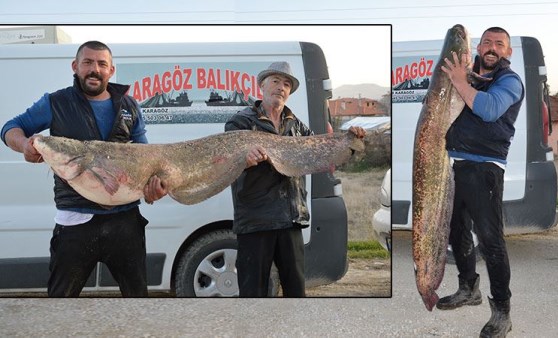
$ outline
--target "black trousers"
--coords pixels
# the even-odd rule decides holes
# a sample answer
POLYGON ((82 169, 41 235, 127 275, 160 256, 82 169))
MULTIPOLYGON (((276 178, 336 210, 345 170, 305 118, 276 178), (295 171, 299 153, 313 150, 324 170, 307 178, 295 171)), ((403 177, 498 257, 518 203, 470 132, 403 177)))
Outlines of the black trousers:
POLYGON ((278 271, 284 297, 305 297, 304 262, 304 244, 301 230, 297 228, 288 229, 265 231, 237 235, 238 251, 236 263, 240 297, 264 297, 268 296, 268 290, 271 266, 274 261, 278 271))
POLYGON ((147 297, 145 231, 147 220, 139 213, 139 207, 127 211, 106 215, 96 215, 87 223, 71 226, 55 225, 50 245, 50 276, 48 282, 48 297, 78 297, 97 262, 105 263, 118 284, 123 297, 147 297))
POLYGON ((503 231, 503 217, 502 210, 504 170, 492 163, 481 163, 469 161, 455 161, 454 165, 455 185, 455 194, 449 241, 453 251, 460 278, 467 280, 476 279, 476 259, 473 248, 473 239, 470 231, 472 225, 478 239, 480 251, 486 263, 489 278, 492 297, 496 300, 506 300, 511 297, 510 284, 510 266, 503 231))

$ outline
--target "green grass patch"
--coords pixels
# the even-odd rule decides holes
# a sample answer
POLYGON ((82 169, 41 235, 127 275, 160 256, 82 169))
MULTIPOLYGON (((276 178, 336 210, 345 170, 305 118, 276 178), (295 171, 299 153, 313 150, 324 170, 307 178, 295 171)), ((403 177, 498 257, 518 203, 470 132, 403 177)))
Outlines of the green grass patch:
POLYGON ((368 259, 377 258, 389 258, 389 252, 382 247, 378 241, 372 240, 370 241, 348 241, 348 257, 353 259, 360 258, 368 259))

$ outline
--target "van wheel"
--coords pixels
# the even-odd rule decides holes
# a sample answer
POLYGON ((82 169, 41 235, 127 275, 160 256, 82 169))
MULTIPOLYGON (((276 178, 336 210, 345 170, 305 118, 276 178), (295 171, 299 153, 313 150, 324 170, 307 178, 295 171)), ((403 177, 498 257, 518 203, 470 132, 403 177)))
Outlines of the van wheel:
MULTIPOLYGON (((238 297, 239 293, 236 269, 237 246, 236 235, 230 230, 224 229, 211 232, 204 235, 195 240, 183 254, 178 263, 175 278, 176 297, 238 297)), ((279 280, 277 274, 272 271, 270 278, 270 290, 269 294, 273 296, 278 294, 279 280)))

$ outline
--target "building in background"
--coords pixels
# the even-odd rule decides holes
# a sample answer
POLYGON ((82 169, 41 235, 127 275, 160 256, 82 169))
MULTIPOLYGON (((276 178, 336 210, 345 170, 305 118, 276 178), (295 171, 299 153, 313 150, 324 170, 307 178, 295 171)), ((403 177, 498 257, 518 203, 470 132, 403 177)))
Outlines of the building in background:
POLYGON ((379 101, 367 98, 362 98, 342 98, 329 100, 329 108, 332 121, 332 125, 335 130, 339 129, 342 124, 356 117, 363 116, 367 117, 386 116, 388 115, 388 109, 381 103, 379 101))
POLYGON ((0 44, 57 44, 72 43, 71 37, 57 26, 33 26, 29 27, 0 28, 0 44))

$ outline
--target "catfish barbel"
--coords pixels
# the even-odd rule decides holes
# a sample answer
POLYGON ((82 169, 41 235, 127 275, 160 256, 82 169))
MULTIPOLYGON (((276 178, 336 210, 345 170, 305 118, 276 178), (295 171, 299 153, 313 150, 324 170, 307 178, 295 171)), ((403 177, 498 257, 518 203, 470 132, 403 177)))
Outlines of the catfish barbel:
POLYGON ((349 160, 354 151, 364 151, 364 143, 350 132, 301 137, 280 136, 258 131, 231 131, 189 141, 169 144, 148 144, 120 143, 97 141, 82 141, 60 137, 40 135, 34 139, 33 145, 56 174, 63 179, 82 196, 101 205, 110 206, 126 204, 143 197, 143 189, 151 176, 156 175, 162 179, 170 197, 183 204, 193 204, 198 203, 222 191, 240 176, 246 165, 246 155, 251 147, 258 145, 263 147, 266 151, 269 161, 277 171, 287 176, 297 176, 326 171, 349 160))

